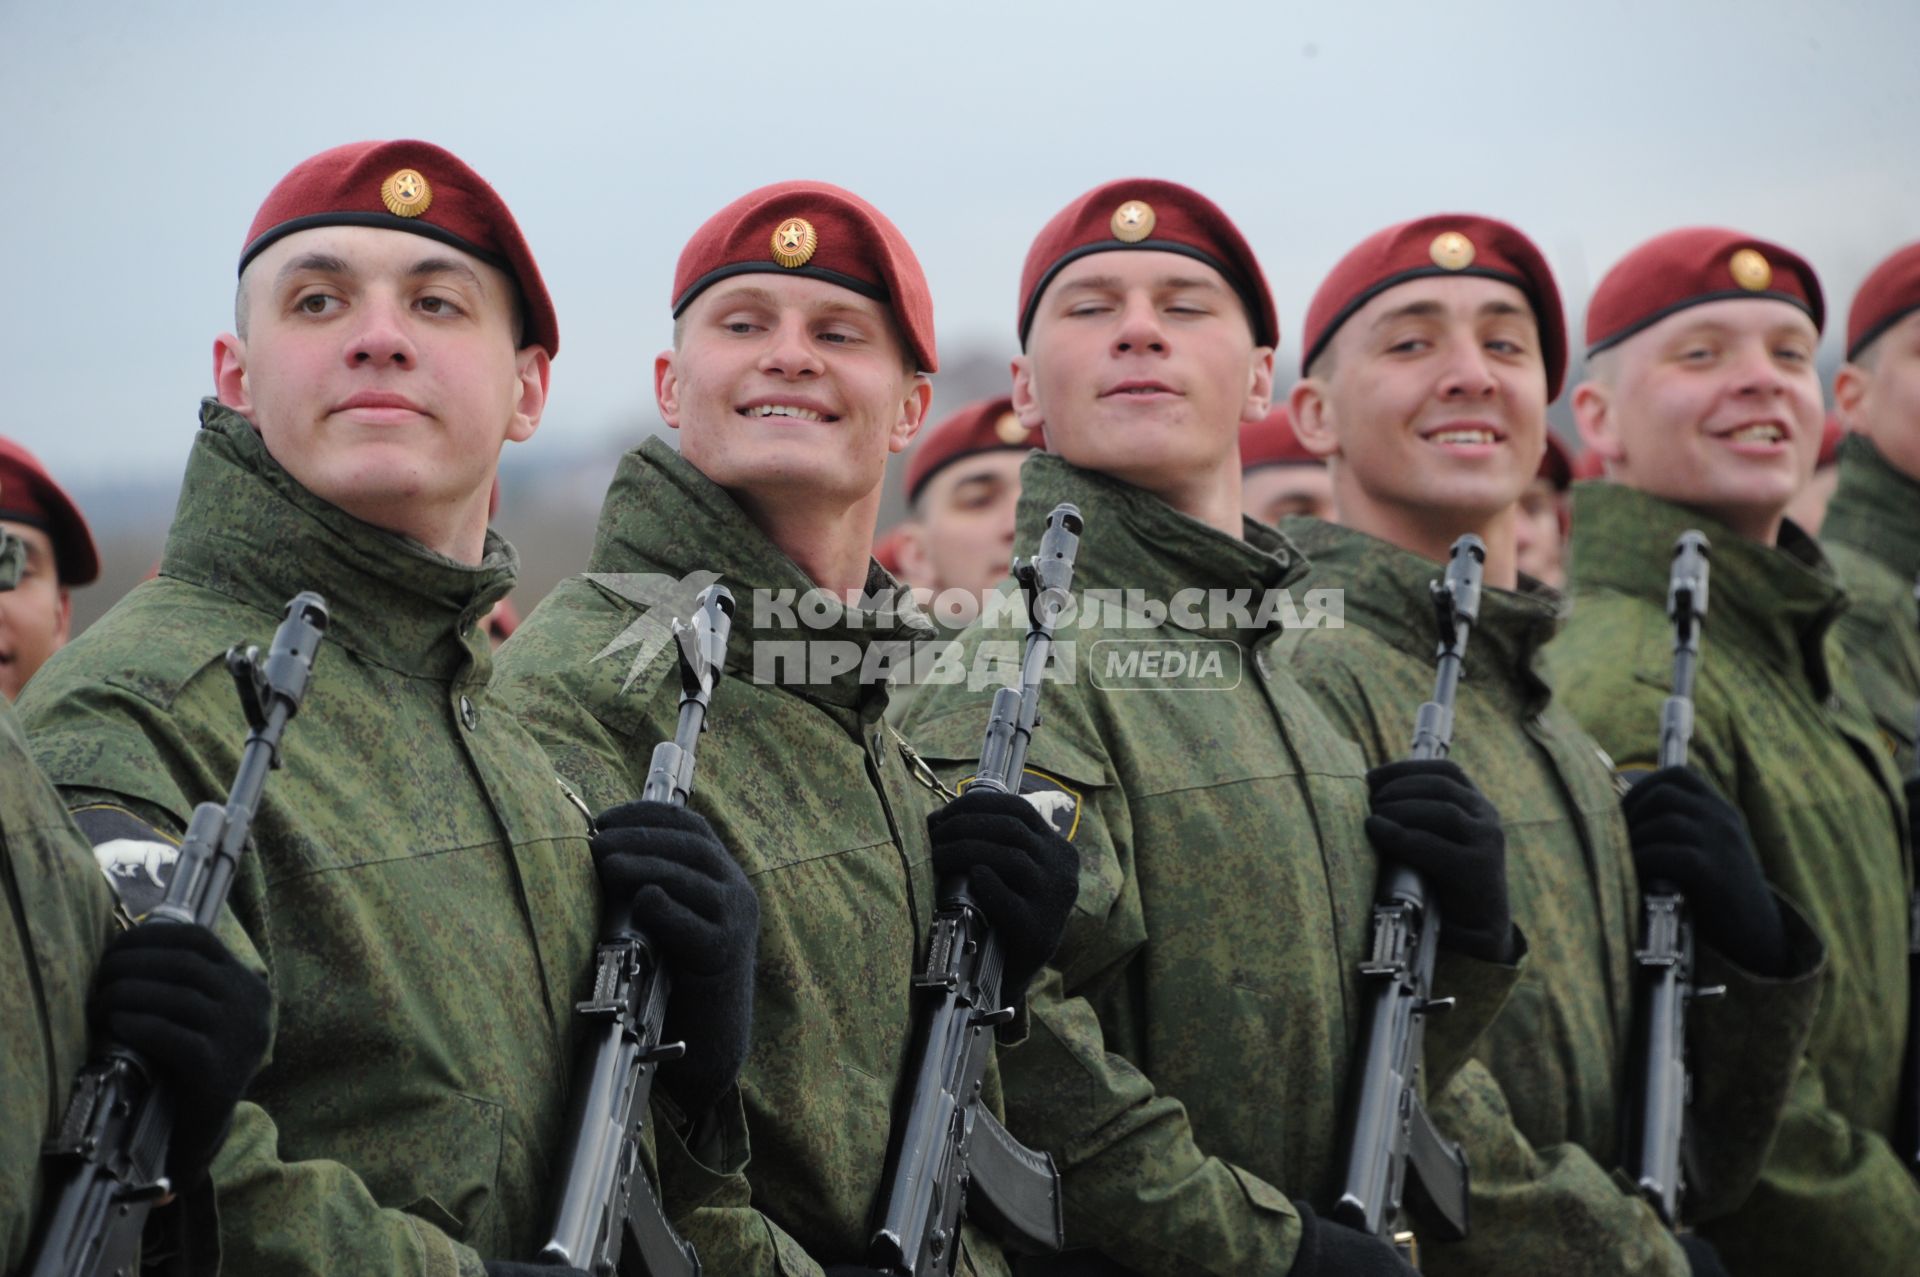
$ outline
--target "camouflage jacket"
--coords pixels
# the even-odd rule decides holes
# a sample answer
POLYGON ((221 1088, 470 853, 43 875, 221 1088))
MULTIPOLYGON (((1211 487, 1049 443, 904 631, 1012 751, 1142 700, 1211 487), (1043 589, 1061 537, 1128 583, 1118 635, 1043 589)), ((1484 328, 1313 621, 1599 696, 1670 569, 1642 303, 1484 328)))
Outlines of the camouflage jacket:
POLYGON ((597 896, 581 812, 567 800, 542 752, 490 693, 491 652, 479 620, 514 580, 514 550, 490 533, 484 563, 470 568, 360 522, 301 488, 271 457, 247 421, 209 401, 157 579, 139 586, 43 669, 20 705, 40 760, 88 832, 141 822, 159 839, 177 838, 197 801, 226 798, 246 729, 222 655, 229 643, 267 643, 288 598, 303 588, 321 592, 333 614, 304 707, 285 735, 284 766, 267 781, 252 853, 242 860, 230 900, 236 951, 268 972, 276 1011, 271 1053, 213 1166, 225 1272, 237 1274, 479 1274, 481 1256, 530 1258, 548 1218, 550 1180, 565 1117, 571 1010, 588 977, 597 896))
MULTIPOLYGON (((698 755, 691 806, 708 818, 759 893, 761 911, 752 1046, 739 1082, 751 1159, 742 1175, 689 1158, 663 1167, 663 1191, 702 1204, 675 1220, 711 1273, 803 1275, 863 1257, 910 1030, 909 982, 924 947, 933 887, 925 817, 940 801, 930 775, 884 720, 887 668, 868 665, 895 643, 929 634, 917 615, 809 604, 813 585, 728 495, 662 441, 654 438, 623 458, 604 504, 588 573, 565 581, 530 615, 501 654, 501 692, 595 810, 639 796, 655 745, 675 732, 680 683, 667 625, 689 614, 696 593, 717 578, 737 599, 725 675, 714 692, 698 755)), ((998 1248, 969 1227, 962 1267, 988 1273, 1005 1271, 998 1248)), ((876 566, 869 590, 893 588, 876 566)))
POLYGON ((1865 436, 1851 435, 1841 445, 1839 483, 1822 526, 1821 541, 1852 602, 1836 628, 1860 688, 1903 774, 1911 774, 1915 761, 1916 713, 1920 713, 1920 608, 1915 599, 1916 577, 1920 575, 1920 482, 1894 469, 1865 436))
POLYGON ((86 995, 97 955, 112 931, 112 896, 63 804, 33 762, 11 704, 0 695, 0 887, 6 899, 0 914, 0 1051, 0 1095, 4 1095, 7 1120, 0 1122, 0 1271, 13 1272, 22 1264, 39 1222, 45 1170, 40 1151, 63 1115, 75 1075, 87 1059, 86 995))
MULTIPOLYGON (((1367 947, 1377 864, 1361 828, 1368 809, 1364 760, 1272 655, 1288 610, 1306 620, 1309 600, 1291 595, 1306 565, 1278 532, 1248 521, 1243 542, 1206 527, 1139 489, 1038 453, 1022 467, 1021 545, 1030 552, 1053 505, 1071 499, 1086 517, 1074 587, 1081 606, 1055 642, 1063 680, 1046 684, 1028 762, 1027 793, 1079 847, 1083 871, 1078 901, 1056 960, 1030 1000, 1032 1030, 1025 1043, 1001 1054, 1011 1129, 1056 1156, 1065 1178, 1069 1245, 1098 1247, 1140 1273, 1286 1273, 1301 1237, 1293 1196, 1327 1210, 1336 1190, 1344 1094, 1359 1031, 1357 965, 1367 947)), ((970 771, 991 697, 1015 664, 1026 621, 994 626, 991 615, 968 631, 954 652, 965 681, 924 686, 905 730, 938 769, 957 778, 970 771)), ((1438 981, 1462 999, 1458 1015, 1438 1018, 1427 1040, 1429 1066, 1447 1076, 1510 988, 1517 970, 1447 956, 1438 981)))
MULTIPOLYGON (((1639 896, 1627 832, 1605 758, 1552 693, 1538 655, 1560 624, 1560 596, 1528 579, 1519 592, 1487 588, 1469 641, 1458 695, 1451 754, 1499 808, 1506 831, 1510 904, 1531 945, 1529 971, 1475 1048, 1473 1060, 1433 1104, 1436 1125, 1463 1144, 1472 1167, 1471 1231, 1465 1243, 1424 1245, 1422 1271, 1434 1273, 1664 1274, 1685 1277, 1688 1261, 1652 1209, 1612 1169, 1618 1162, 1633 1003, 1639 896)), ((1299 678, 1374 765, 1406 756, 1416 707, 1433 695, 1436 635, 1428 588, 1443 566, 1371 536, 1312 520, 1291 519, 1282 527, 1314 564, 1306 585, 1344 589, 1346 628, 1290 631, 1280 642, 1299 678)), ((1699 1160, 1687 1203, 1693 1216, 1731 1209, 1750 1191, 1809 1029, 1818 995, 1820 944, 1791 910, 1795 980, 1759 979, 1702 948, 1698 981, 1729 986, 1730 997, 1697 1003, 1691 1017, 1696 1103, 1688 1118, 1699 1160)))
POLYGON ((1904 1272, 1920 1252, 1920 1189, 1888 1147, 1907 1020, 1907 897, 1910 875, 1906 815, 1897 776, 1831 631, 1847 600, 1817 545, 1789 521, 1776 548, 1749 542, 1707 516, 1623 486, 1584 483, 1575 488, 1572 618, 1548 654, 1565 703, 1623 769, 1650 766, 1657 757, 1660 708, 1671 680, 1671 630, 1664 611, 1672 544, 1680 532, 1697 527, 1712 540, 1711 588, 1695 695, 1696 721, 1691 761, 1741 808, 1767 877, 1808 919, 1829 948, 1829 963, 1810 1043, 1760 1182, 1742 1209, 1702 1226, 1736 1273, 1904 1272))

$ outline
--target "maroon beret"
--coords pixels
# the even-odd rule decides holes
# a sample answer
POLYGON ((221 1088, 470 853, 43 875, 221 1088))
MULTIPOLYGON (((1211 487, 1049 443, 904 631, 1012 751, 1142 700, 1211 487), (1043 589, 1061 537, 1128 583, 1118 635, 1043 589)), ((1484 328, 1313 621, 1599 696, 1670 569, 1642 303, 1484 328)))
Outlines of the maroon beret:
POLYGON ((1550 427, 1546 434, 1546 448, 1535 477, 1548 480, 1556 490, 1564 492, 1571 487, 1575 472, 1573 455, 1566 445, 1550 427))
POLYGON ((922 372, 938 371, 931 293, 918 259, 899 229, 874 207, 847 190, 822 182, 790 181, 762 187, 730 203, 704 223, 683 248, 674 274, 672 314, 677 319, 702 292, 725 278, 748 273, 792 274, 823 280, 889 306, 922 372))
POLYGON ((1268 465, 1324 464, 1324 459, 1310 452, 1301 445, 1293 428, 1288 407, 1278 406, 1259 422, 1241 427, 1238 441, 1242 471, 1268 465))
POLYGON ((1023 350, 1039 303, 1048 285, 1068 264, 1093 253, 1122 250, 1148 250, 1181 254, 1214 268, 1228 283, 1244 303, 1257 345, 1277 346, 1280 326, 1268 285, 1250 245, 1220 207, 1192 189, 1160 179, 1126 179, 1099 186, 1065 207, 1048 222, 1030 246, 1021 277, 1018 335, 1023 350))
POLYGON ((11 440, 0 436, 0 520, 31 525, 46 533, 53 544, 57 571, 62 586, 83 586, 97 578, 99 571, 98 554, 88 526, 78 507, 32 454, 11 440))
POLYGON ((907 496, 912 502, 932 476, 945 466, 971 455, 998 450, 1033 450, 1045 445, 1042 431, 1026 427, 1014 412, 1010 397, 1003 396, 966 405, 929 430, 914 452, 907 469, 907 496))
POLYGON ((1824 422, 1820 447, 1815 465, 1817 470, 1826 469, 1836 464, 1838 459, 1838 450, 1846 432, 1836 414, 1829 413, 1824 422))
POLYGON ((519 287, 525 322, 524 342, 544 347, 551 357, 558 352, 557 316, 533 256, 506 203, 483 178, 450 152, 421 140, 350 143, 315 155, 296 166, 272 189, 253 220, 238 264, 241 272, 262 251, 286 235, 322 226, 367 226, 413 233, 448 244, 510 275, 519 287))
POLYGON ((1575 481, 1604 479, 1606 475, 1605 460, 1598 451, 1589 448, 1580 452, 1572 461, 1572 476, 1575 481))
POLYGON ((1886 330, 1920 308, 1920 241, 1901 249, 1881 263, 1863 282, 1856 293, 1850 310, 1847 337, 1847 359, 1854 359, 1886 330))
POLYGON ((1824 299, 1815 271, 1803 258, 1783 247, 1730 229, 1688 228, 1662 234, 1634 249, 1608 272, 1595 291, 1587 310, 1586 337, 1590 358, 1684 308, 1721 300, 1761 298, 1788 302, 1809 315, 1817 331, 1824 325, 1824 299))
POLYGON ((1475 214, 1438 214, 1391 226, 1367 238, 1342 258, 1316 291, 1307 313, 1301 368, 1303 373, 1317 359, 1339 328, 1356 312, 1386 289, 1419 278, 1465 275, 1499 280, 1519 288, 1534 308, 1547 378, 1549 402, 1558 397, 1563 384, 1567 359, 1567 338, 1564 311, 1555 279, 1542 253, 1528 237, 1508 223, 1475 214))

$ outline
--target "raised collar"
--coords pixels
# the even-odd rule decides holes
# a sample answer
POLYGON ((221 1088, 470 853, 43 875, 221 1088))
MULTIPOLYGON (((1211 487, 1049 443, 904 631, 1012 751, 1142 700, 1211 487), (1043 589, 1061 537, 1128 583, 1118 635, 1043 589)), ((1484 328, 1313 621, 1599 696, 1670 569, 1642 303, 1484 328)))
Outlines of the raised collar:
POLYGON ((716 579, 730 590, 737 604, 728 647, 728 669, 752 678, 756 670, 780 672, 779 685, 806 699, 837 707, 859 707, 873 701, 884 704, 884 679, 874 675, 886 662, 869 661, 869 647, 883 643, 901 645, 936 637, 932 626, 890 575, 870 562, 865 599, 853 607, 817 588, 799 567, 765 535, 731 496, 657 436, 622 457, 604 503, 589 564, 590 580, 630 604, 689 606, 697 592, 716 579), (789 678, 795 657, 806 662, 804 678, 789 678))
POLYGON ((470 662, 490 670, 488 642, 480 621, 515 582, 519 562, 512 546, 489 530, 481 564, 461 564, 415 541, 363 522, 304 488, 273 458, 250 422, 213 399, 206 399, 161 563, 160 574, 192 583, 262 611, 278 614, 295 592, 314 589, 328 601, 332 619, 328 639, 379 665, 418 677, 453 678, 470 662))
POLYGON ((1085 522, 1075 573, 1074 591, 1119 591, 1130 604, 1137 590, 1140 603, 1165 609, 1166 623, 1195 634, 1250 646, 1280 625, 1277 618, 1257 629, 1242 626, 1228 609, 1213 606, 1215 591, 1223 601, 1239 597, 1246 610, 1257 614, 1267 593, 1288 587, 1306 576, 1307 562, 1281 532, 1251 520, 1244 521, 1245 540, 1236 539, 1179 512, 1153 494, 1096 471, 1079 468, 1050 453, 1034 453, 1022 466, 1017 524, 1023 536, 1035 535, 1053 508, 1064 500, 1078 505, 1085 522), (1173 606, 1182 597, 1198 600, 1199 606, 1173 606))
POLYGON ((1595 588, 1612 589, 1665 606, 1673 542, 1686 529, 1700 529, 1712 544, 1709 604, 1704 633, 1709 644, 1724 643, 1763 657, 1787 672, 1805 674, 1822 700, 1832 693, 1832 683, 1825 650, 1826 636, 1849 603, 1820 546, 1791 520, 1783 522, 1778 544, 1771 547, 1743 538, 1709 515, 1616 483, 1588 481, 1573 487, 1573 520, 1578 533, 1573 539, 1569 573, 1576 610, 1582 593, 1595 588))
POLYGON ((1843 440, 1839 455, 1839 481, 1821 530, 1822 539, 1849 546, 1886 565, 1909 582, 1920 574, 1920 483, 1893 467, 1868 438, 1854 433, 1843 440))
MULTIPOLYGON (((1407 654, 1430 662, 1435 656, 1439 637, 1429 584, 1443 577, 1445 566, 1372 535, 1313 519, 1291 517, 1282 526, 1286 534, 1314 564, 1309 584, 1343 589, 1343 614, 1347 624, 1359 624, 1407 654)), ((1542 712, 1552 695, 1541 669, 1540 651, 1559 630, 1565 610, 1562 595, 1524 575, 1517 590, 1483 589, 1479 615, 1469 637, 1463 677, 1472 686, 1501 701, 1512 703, 1529 718, 1542 712)))

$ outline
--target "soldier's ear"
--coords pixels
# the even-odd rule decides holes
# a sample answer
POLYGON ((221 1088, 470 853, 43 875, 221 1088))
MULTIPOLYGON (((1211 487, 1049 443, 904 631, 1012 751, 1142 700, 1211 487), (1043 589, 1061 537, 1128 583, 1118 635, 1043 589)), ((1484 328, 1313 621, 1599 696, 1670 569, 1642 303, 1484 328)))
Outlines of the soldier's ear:
POLYGON ((1862 431, 1867 423, 1864 419, 1863 406, 1872 386, 1873 373, 1868 369, 1848 361, 1837 371, 1833 384, 1833 393, 1835 412, 1843 428, 1851 432, 1862 431))
POLYGON ((1570 399, 1578 431, 1585 446, 1608 461, 1616 461, 1624 457, 1624 447, 1619 435, 1612 397, 1612 387, 1603 380, 1591 379, 1576 386, 1570 399))
POLYGON ((889 435, 889 452, 901 453, 918 434, 925 421, 932 397, 931 383, 926 375, 915 372, 896 425, 889 435))
POLYGON ((213 347, 213 368, 216 396, 222 404, 243 416, 257 427, 258 423, 254 415, 246 366, 246 341, 232 333, 223 333, 215 339, 213 347))
POLYGON ((656 356, 654 374, 657 407, 664 422, 670 427, 680 429, 680 407, 678 399, 678 382, 674 351, 669 349, 656 356))
POLYGON ((543 347, 531 344, 516 353, 517 399, 507 438, 515 442, 523 442, 532 437, 541 421, 550 383, 551 357, 543 347))
POLYGON ((1012 387, 1011 392, 1012 405, 1022 424, 1030 430, 1044 425, 1044 413, 1035 393, 1030 357, 1024 354, 1012 358, 1010 366, 1012 387))
POLYGON ((1274 350, 1269 347, 1255 347, 1250 371, 1248 393, 1241 411, 1241 424, 1256 424, 1271 412, 1275 382, 1274 369, 1274 350))
POLYGON ((1340 451, 1339 441, 1332 424, 1327 383, 1321 377, 1309 376, 1296 381, 1290 392, 1288 405, 1291 421, 1296 437, 1304 448, 1316 456, 1325 459, 1338 455, 1340 451))

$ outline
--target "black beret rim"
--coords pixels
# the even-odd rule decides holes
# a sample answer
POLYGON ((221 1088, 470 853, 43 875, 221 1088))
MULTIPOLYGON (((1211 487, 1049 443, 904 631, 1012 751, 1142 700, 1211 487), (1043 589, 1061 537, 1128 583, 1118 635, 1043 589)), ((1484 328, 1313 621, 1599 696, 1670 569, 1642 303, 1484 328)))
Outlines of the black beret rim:
POLYGON ((403 231, 437 240, 471 255, 515 279, 523 293, 527 291, 512 263, 497 253, 480 247, 451 231, 416 218, 402 218, 391 214, 361 211, 342 211, 306 215, 280 223, 263 232, 246 247, 240 258, 238 272, 243 274, 250 261, 278 240, 299 231, 329 226, 360 226, 403 231))
POLYGON ((1888 315, 1871 327, 1857 340, 1849 345, 1845 358, 1850 362, 1854 361, 1866 348, 1872 344, 1889 329, 1920 309, 1920 298, 1916 298, 1912 303, 1888 315))
POLYGON ((89 584, 98 578, 98 558, 97 547, 92 557, 93 573, 89 575, 84 560, 88 557, 78 537, 63 536, 64 532, 76 531, 69 526, 70 520, 63 518, 56 519, 0 508, 0 521, 31 527, 46 535, 53 545, 55 567, 59 585, 64 588, 89 584))
POLYGON ((1589 345, 1585 356, 1587 360, 1619 344, 1648 327, 1684 310, 1699 305, 1721 300, 1774 300, 1788 303, 1799 309, 1814 321, 1817 333, 1823 324, 1809 302, 1793 295, 1773 290, 1730 289, 1695 295, 1664 307, 1589 345))
POLYGON ((842 287, 891 307, 891 296, 888 289, 830 269, 808 265, 786 267, 771 261, 748 261, 728 264, 714 269, 696 279, 673 304, 671 314, 676 320, 702 292, 725 279, 745 274, 762 273, 814 278, 842 287))
POLYGON ((1487 267, 1468 266, 1456 269, 1429 265, 1412 268, 1381 280, 1357 295, 1337 312, 1310 349, 1303 355, 1300 365, 1301 374, 1305 376, 1309 367, 1320 355, 1336 333, 1357 311, 1383 292, 1402 283, 1422 278, 1470 276, 1505 282, 1517 287, 1528 299, 1534 310, 1537 327, 1541 325, 1541 301, 1525 277, 1487 267))
POLYGON ((950 466, 967 458, 995 452, 1031 452, 1040 450, 1037 444, 1009 444, 997 442, 987 447, 968 449, 948 457, 921 476, 919 480, 907 493, 907 502, 911 506, 934 476, 950 466))
POLYGON ((1265 307, 1261 306, 1255 291, 1240 273, 1205 251, 1180 242, 1148 239, 1134 242, 1104 240, 1082 245, 1063 254, 1040 277, 1020 316, 1018 338, 1023 352, 1040 301, 1053 280, 1070 264, 1087 256, 1107 251, 1142 250, 1171 252, 1191 258, 1215 269, 1236 292, 1246 311, 1258 345, 1272 346, 1277 344, 1278 333, 1266 331, 1265 307))

